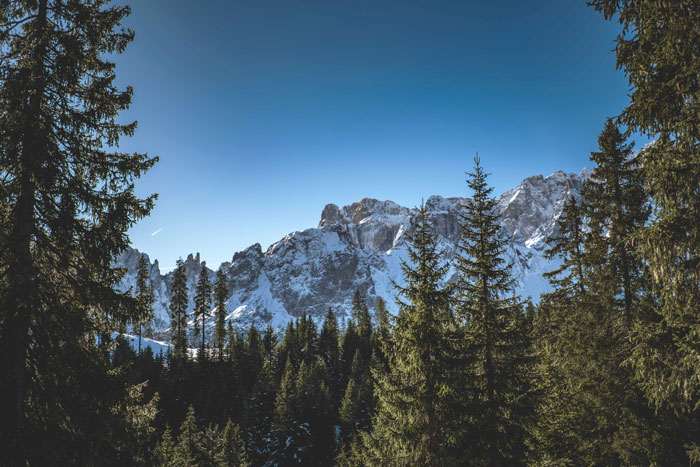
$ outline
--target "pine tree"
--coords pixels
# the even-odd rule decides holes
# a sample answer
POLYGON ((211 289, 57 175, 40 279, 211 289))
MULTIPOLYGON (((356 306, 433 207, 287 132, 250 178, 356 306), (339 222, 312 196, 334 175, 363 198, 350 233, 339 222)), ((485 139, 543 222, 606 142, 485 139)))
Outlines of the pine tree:
POLYGON ((499 216, 496 209, 497 201, 491 196, 492 188, 488 187, 485 173, 476 155, 474 171, 469 175, 467 183, 474 196, 466 202, 464 213, 460 218, 461 239, 456 257, 458 304, 458 313, 464 324, 464 354, 467 359, 464 380, 468 419, 465 444, 469 458, 476 464, 501 465, 515 465, 523 462, 525 453, 525 427, 528 423, 529 409, 527 394, 529 389, 528 368, 531 361, 527 330, 520 327, 522 308, 518 297, 513 296, 513 282, 510 267, 502 258, 506 242, 499 232, 499 216))
POLYGON ((700 44, 700 10, 695 0, 664 2, 652 0, 627 1, 617 0, 595 0, 588 2, 608 20, 616 17, 622 27, 616 42, 617 65, 625 71, 631 88, 630 101, 619 118, 629 131, 640 132, 654 139, 654 143, 641 152, 641 163, 645 176, 646 189, 653 199, 654 211, 650 223, 636 232, 636 246, 650 272, 658 302, 651 317, 639 327, 632 361, 650 402, 656 406, 687 413, 696 411, 700 397, 700 368, 697 364, 700 354, 697 335, 700 328, 700 239, 700 153, 698 149, 700 130, 697 108, 700 101, 700 62, 697 51, 700 44))
POLYGON ((195 333, 198 336, 201 332, 201 339, 200 356, 202 359, 206 357, 206 319, 211 315, 211 301, 212 289, 207 270, 205 265, 203 265, 199 278, 194 299, 194 303, 195 307, 194 311, 195 333), (202 320, 200 325, 198 320, 202 320))
POLYGON ((431 228, 426 206, 422 204, 408 252, 412 264, 402 263, 402 269, 406 282, 405 288, 399 288, 399 293, 406 301, 398 301, 399 313, 392 334, 392 350, 389 374, 376 374, 378 405, 371 432, 363 435, 369 463, 379 465, 424 465, 431 466, 456 464, 457 460, 451 457, 460 423, 457 407, 455 359, 458 354, 455 337, 455 320, 450 309, 451 293, 449 288, 442 287, 448 266, 444 264, 431 228))
POLYGON ((152 286, 149 280, 149 275, 148 264, 145 255, 141 255, 138 265, 136 283, 136 287, 137 313, 135 319, 138 335, 138 353, 141 354, 141 348, 142 328, 145 326, 150 329, 150 323, 153 318, 153 312, 154 296, 152 286))
MULTIPOLYGON (((114 85, 115 68, 108 58, 125 50, 134 33, 119 25, 131 10, 123 5, 106 6, 106 1, 77 2, 9 0, 0 4, 0 169, 2 174, 0 212, 0 365, 3 374, 0 380, 0 447, 4 461, 10 464, 41 464, 43 456, 55 463, 90 463, 90 459, 77 457, 98 455, 84 450, 85 435, 106 429, 102 426, 88 426, 86 410, 94 417, 103 395, 92 391, 100 386, 82 379, 99 377, 108 367, 95 343, 94 334, 111 331, 116 320, 132 319, 133 297, 113 290, 123 272, 112 267, 114 257, 128 246, 127 230, 152 209, 154 197, 139 199, 134 192, 134 181, 157 161, 144 155, 112 152, 122 136, 132 136, 137 123, 118 124, 116 115, 129 106, 133 89, 120 90, 114 85), (74 404, 79 397, 84 404, 74 404)), ((107 412, 96 417, 107 424, 110 419, 107 412)))
POLYGON ((174 354, 175 358, 185 358, 187 355, 187 316, 188 296, 186 278, 187 280, 185 265, 182 259, 178 259, 176 268, 174 272, 171 288, 171 299, 170 303, 171 321, 171 334, 174 347, 174 354))
POLYGON ((229 291, 226 276, 223 270, 219 269, 217 272, 214 288, 214 297, 215 321, 216 319, 214 340, 218 353, 220 359, 222 359, 224 354, 226 328, 225 326, 226 310, 225 306, 229 291))

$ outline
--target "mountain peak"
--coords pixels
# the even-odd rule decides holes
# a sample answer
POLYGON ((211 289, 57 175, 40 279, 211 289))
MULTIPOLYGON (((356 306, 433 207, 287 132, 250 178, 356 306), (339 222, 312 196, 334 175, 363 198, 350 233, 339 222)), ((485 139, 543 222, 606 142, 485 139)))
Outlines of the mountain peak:
MULTIPOLYGON (((251 325, 283 327, 293 317, 306 313, 321 320, 329 306, 342 315, 349 312, 354 290, 367 290, 367 302, 372 308, 378 296, 382 297, 394 312, 394 283, 402 285, 401 262, 408 260, 406 242, 418 209, 404 207, 392 201, 364 198, 343 207, 330 203, 323 208, 318 227, 289 233, 263 252, 260 244, 255 244, 233 255, 231 262, 220 265, 226 275, 230 291, 227 303, 228 317, 236 326, 245 327, 251 325)), ((577 197, 591 171, 584 170, 579 174, 568 174, 560 170, 548 176, 537 175, 526 178, 517 186, 501 195, 498 204, 502 231, 510 240, 504 253, 504 259, 513 266, 516 292, 536 297, 550 286, 540 274, 555 267, 543 254, 544 241, 556 231, 556 222, 569 196, 577 197)), ((448 260, 455 254, 460 235, 458 218, 466 198, 432 195, 424 201, 436 234, 448 260)), ((150 275, 156 291, 157 329, 165 329, 169 322, 168 306, 173 274, 160 275, 154 266, 150 275)), ((128 290, 134 283, 139 251, 131 250, 121 254, 116 263, 129 269, 119 289, 128 290)), ((193 296, 198 274, 205 266, 198 253, 186 256, 187 282, 193 296)))

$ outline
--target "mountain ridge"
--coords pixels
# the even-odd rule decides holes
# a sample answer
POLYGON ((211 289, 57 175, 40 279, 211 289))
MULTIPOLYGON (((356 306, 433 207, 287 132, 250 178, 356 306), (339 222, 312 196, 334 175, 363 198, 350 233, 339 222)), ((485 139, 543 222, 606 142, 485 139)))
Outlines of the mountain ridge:
MULTIPOLYGON (((234 254, 231 260, 220 264, 227 276, 230 293, 227 303, 227 318, 241 328, 254 323, 259 326, 284 327, 289 320, 306 313, 320 320, 330 306, 342 316, 348 316, 352 297, 356 289, 364 293, 371 309, 379 295, 388 303, 390 311, 395 311, 393 282, 402 283, 400 263, 407 258, 406 239, 418 209, 401 206, 393 201, 365 198, 343 207, 330 203, 324 207, 317 227, 289 233, 263 251, 260 244, 256 243, 234 254)), ((517 285, 514 292, 535 297, 549 288, 541 273, 556 267, 556 262, 546 260, 543 255, 546 239, 555 233, 557 220, 568 197, 578 197, 584 182, 590 175, 590 168, 577 174, 558 171, 546 177, 537 175, 526 178, 518 186, 504 192, 498 199, 498 209, 501 215, 501 233, 508 241, 504 256, 512 265, 517 285)), ((452 261, 459 238, 458 213, 467 198, 432 195, 425 203, 447 261, 452 261)), ((162 275, 157 260, 149 261, 151 278, 156 299, 154 329, 164 331, 169 325, 168 305, 172 271, 162 275)), ((116 265, 128 270, 118 288, 124 291, 135 285, 136 269, 141 252, 130 248, 117 257, 116 265)), ((188 255, 185 261, 191 312, 196 283, 202 268, 206 268, 213 281, 215 270, 209 269, 198 253, 188 255)))

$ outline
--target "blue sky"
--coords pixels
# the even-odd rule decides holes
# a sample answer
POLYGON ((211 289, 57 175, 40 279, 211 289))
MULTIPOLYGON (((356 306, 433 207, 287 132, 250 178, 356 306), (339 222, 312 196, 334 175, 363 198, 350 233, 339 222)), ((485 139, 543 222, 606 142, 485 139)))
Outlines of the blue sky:
POLYGON ((325 203, 345 205, 365 197, 391 200, 413 207, 432 194, 466 197, 465 175, 477 150, 498 195, 525 177, 562 170, 578 172, 587 165, 606 117, 616 115, 626 105, 628 86, 623 73, 616 70, 612 50, 616 29, 581 1, 541 0, 462 1, 410 0, 291 0, 219 1, 152 0, 132 2, 132 14, 125 24, 135 30, 136 39, 117 61, 118 84, 135 87, 133 106, 119 119, 140 121, 135 137, 123 140, 120 149, 160 155, 160 163, 137 183, 139 194, 160 193, 154 212, 129 231, 133 246, 159 260, 164 269, 191 252, 199 253, 214 268, 256 241, 265 248, 289 232, 316 226, 325 203))

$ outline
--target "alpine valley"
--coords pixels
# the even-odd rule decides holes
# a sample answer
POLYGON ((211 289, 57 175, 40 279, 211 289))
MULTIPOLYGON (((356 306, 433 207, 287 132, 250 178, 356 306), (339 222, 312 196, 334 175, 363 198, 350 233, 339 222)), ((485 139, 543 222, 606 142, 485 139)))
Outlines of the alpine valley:
MULTIPOLYGON (((390 312, 396 312, 394 283, 402 285, 401 263, 407 258, 407 241, 418 209, 401 206, 393 202, 366 198, 347 206, 325 205, 318 227, 290 233, 263 251, 260 244, 255 244, 240 252, 235 253, 231 261, 220 265, 228 279, 227 320, 232 320, 234 327, 263 326, 269 324, 278 329, 305 313, 321 322, 329 306, 341 316, 349 316, 353 296, 358 289, 365 295, 371 311, 378 296, 385 300, 390 312)), ((542 274, 555 268, 556 264, 545 258, 546 240, 556 233, 556 222, 569 196, 577 198, 591 170, 585 169, 578 174, 557 172, 546 177, 539 175, 526 178, 516 187, 501 194, 498 205, 501 215, 501 234, 508 237, 505 259, 512 264, 516 284, 515 293, 538 300, 540 294, 549 290, 549 284, 542 274)), ((452 259, 459 239, 458 218, 465 198, 447 198, 432 196, 425 201, 447 261, 452 259)), ((150 277, 155 296, 154 313, 154 329, 158 335, 169 327, 170 319, 168 306, 173 273, 161 274, 157 259, 150 266, 150 277)), ((134 249, 127 249, 117 259, 116 265, 128 269, 118 288, 124 291, 134 287, 139 259, 142 253, 134 249)), ((215 274, 199 256, 190 254, 185 262, 191 312, 196 283, 202 268, 207 268, 213 282, 215 274)), ((455 273, 451 268, 448 279, 455 273)))

